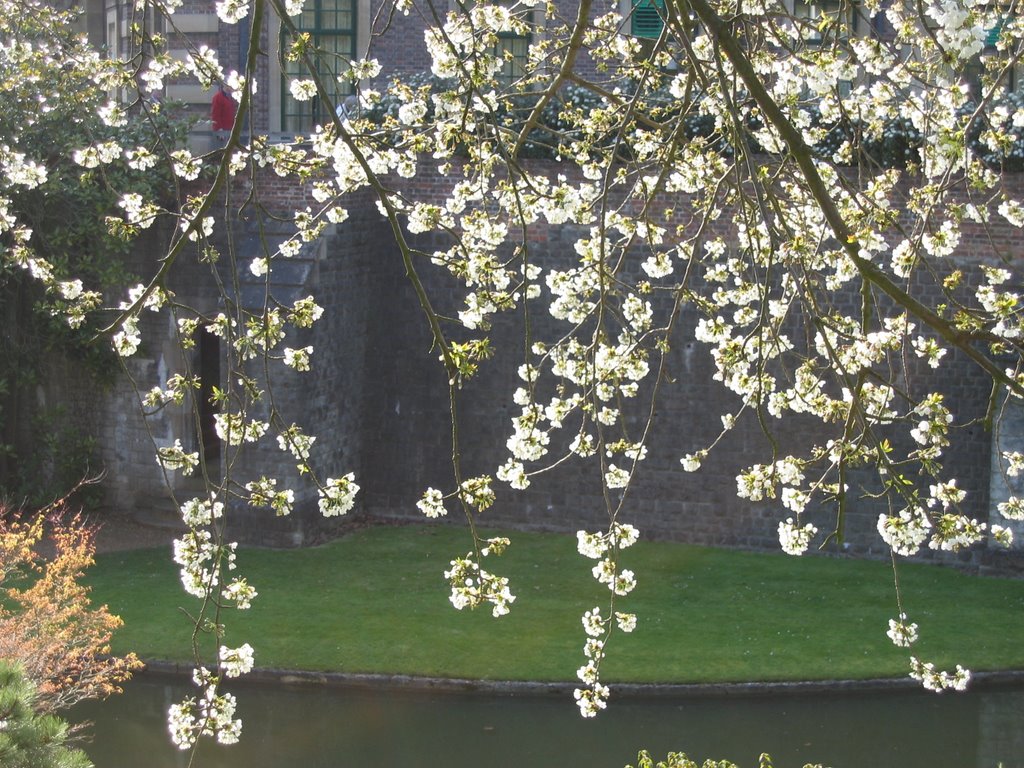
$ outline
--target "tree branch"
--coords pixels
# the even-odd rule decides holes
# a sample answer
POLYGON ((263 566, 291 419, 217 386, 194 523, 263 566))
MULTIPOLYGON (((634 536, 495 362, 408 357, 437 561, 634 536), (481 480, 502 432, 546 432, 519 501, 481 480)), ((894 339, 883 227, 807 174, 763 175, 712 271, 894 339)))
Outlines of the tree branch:
POLYGON ((942 337, 945 341, 965 354, 994 379, 1018 395, 1024 397, 1024 386, 1005 374, 1001 367, 972 345, 973 337, 956 329, 934 311, 915 299, 894 283, 875 265, 860 255, 860 248, 856 237, 848 227, 815 165, 812 151, 805 142, 801 133, 786 116, 762 83, 752 64, 726 23, 706 0, 685 0, 717 41, 763 113, 781 135, 799 167, 811 194, 819 206, 832 232, 864 280, 872 284, 942 337))

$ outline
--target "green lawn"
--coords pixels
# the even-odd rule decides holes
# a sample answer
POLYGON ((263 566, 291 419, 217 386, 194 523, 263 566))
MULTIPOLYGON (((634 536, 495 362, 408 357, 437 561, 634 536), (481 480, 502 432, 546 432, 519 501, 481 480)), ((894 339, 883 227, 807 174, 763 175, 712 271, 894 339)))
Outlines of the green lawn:
MULTIPOLYGON (((576 554, 574 537, 512 533, 513 545, 503 557, 489 560, 490 569, 509 576, 517 599, 509 616, 493 620, 489 611, 457 612, 451 607, 442 573, 451 558, 468 550, 468 533, 455 527, 368 528, 320 548, 287 551, 245 550, 239 554, 239 568, 260 593, 250 611, 228 613, 226 645, 253 644, 258 666, 496 679, 571 680, 583 662, 581 612, 606 603, 607 591, 590 577, 590 562, 576 554)), ((676 544, 641 542, 623 554, 623 564, 637 572, 638 588, 617 607, 638 613, 638 629, 631 635, 615 635, 603 671, 606 681, 671 682, 843 679, 906 675, 906 655, 886 638, 887 620, 896 614, 891 568, 885 563, 725 551, 676 544)), ((922 626, 915 654, 944 668, 959 663, 973 670, 1024 668, 1024 581, 974 577, 936 566, 903 565, 899 571, 910 618, 922 626)), ((102 555, 89 577, 96 602, 106 603, 127 622, 113 643, 115 652, 135 651, 145 659, 189 660, 190 622, 179 609, 195 610, 196 602, 182 592, 169 550, 146 550, 102 555)))

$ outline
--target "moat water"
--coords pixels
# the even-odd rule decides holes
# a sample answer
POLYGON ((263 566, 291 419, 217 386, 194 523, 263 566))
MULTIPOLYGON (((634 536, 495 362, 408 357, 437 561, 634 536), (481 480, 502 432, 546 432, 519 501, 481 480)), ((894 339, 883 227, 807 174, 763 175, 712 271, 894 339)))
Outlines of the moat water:
MULTIPOLYGON (((663 758, 668 751, 684 751, 699 764, 706 758, 730 759, 743 768, 754 768, 762 750, 771 754, 776 768, 798 768, 808 762, 843 768, 1024 768, 1024 690, 1018 688, 938 695, 921 691, 675 699, 613 698, 607 711, 594 720, 583 720, 568 697, 472 695, 416 691, 246 685, 235 690, 244 724, 241 744, 200 749, 195 768, 357 768, 620 768, 634 762, 639 748, 663 758)), ((185 768, 189 757, 172 746, 166 731, 166 708, 189 692, 187 685, 171 678, 143 677, 130 683, 124 695, 75 709, 72 720, 93 720, 93 741, 84 746, 97 768, 185 768)))

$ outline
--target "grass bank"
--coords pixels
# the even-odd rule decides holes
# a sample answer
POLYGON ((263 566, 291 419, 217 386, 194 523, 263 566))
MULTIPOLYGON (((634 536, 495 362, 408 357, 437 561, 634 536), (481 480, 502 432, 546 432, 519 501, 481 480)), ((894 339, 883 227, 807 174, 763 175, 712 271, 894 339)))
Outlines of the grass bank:
MULTIPOLYGON (((576 553, 573 537, 515 533, 508 553, 488 565, 510 578, 517 600, 510 615, 494 620, 488 611, 458 612, 451 607, 442 574, 451 558, 468 549, 468 534, 457 527, 367 528, 321 548, 285 551, 245 550, 238 555, 239 568, 260 593, 251 610, 227 615, 226 645, 253 644, 258 666, 360 673, 390 673, 486 679, 571 680, 582 661, 582 611, 605 603, 607 592, 590 577, 588 562, 576 553)), ((603 674, 607 681, 682 683, 700 682, 850 679, 906 675, 906 655, 886 638, 887 620, 896 615, 892 569, 885 563, 725 551, 670 543, 641 542, 623 554, 624 565, 636 571, 639 585, 620 607, 639 614, 636 632, 613 637, 603 674)), ((903 564, 899 574, 909 616, 922 627, 916 655, 946 668, 959 663, 973 670, 1024 668, 1024 581, 975 577, 935 566, 903 564)), ((89 576, 96 602, 105 603, 127 623, 115 638, 114 652, 135 651, 145 659, 190 660, 190 622, 181 609, 193 611, 197 603, 182 592, 168 549, 113 553, 101 556, 89 576)))

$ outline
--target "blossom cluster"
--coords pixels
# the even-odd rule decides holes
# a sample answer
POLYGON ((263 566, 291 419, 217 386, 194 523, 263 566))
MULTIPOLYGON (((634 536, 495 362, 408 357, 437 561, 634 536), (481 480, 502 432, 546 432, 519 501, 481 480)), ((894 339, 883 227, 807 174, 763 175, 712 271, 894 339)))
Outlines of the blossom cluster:
POLYGON ((360 488, 354 481, 354 473, 350 473, 340 478, 328 478, 323 487, 318 492, 320 498, 318 503, 320 511, 326 517, 345 515, 352 509, 355 503, 355 497, 360 488))
MULTIPOLYGON (((221 569, 233 570, 235 566, 237 545, 233 543, 224 545, 217 543, 214 532, 194 527, 182 537, 174 540, 174 562, 181 567, 180 574, 183 587, 188 594, 203 599, 208 598, 221 582, 221 569)), ((206 519, 209 515, 204 511, 206 502, 195 505, 187 504, 183 508, 183 514, 189 515, 192 520, 206 519)))
POLYGON ((815 526, 809 523, 799 527, 790 517, 784 522, 780 522, 778 528, 780 546, 785 553, 796 556, 802 555, 807 549, 817 530, 815 526))
POLYGON ((970 671, 957 664, 954 672, 949 672, 936 670, 933 664, 922 662, 915 657, 911 657, 911 669, 910 676, 914 679, 920 681, 925 689, 939 692, 949 689, 960 691, 966 690, 971 676, 970 671))
POLYGON ((180 439, 176 439, 172 445, 157 448, 157 462, 165 469, 170 471, 179 470, 185 475, 190 475, 199 464, 199 452, 186 452, 181 443, 180 439))
POLYGON ((896 647, 908 648, 918 640, 918 625, 915 623, 907 623, 907 614, 901 613, 898 620, 890 619, 887 635, 896 647))
POLYGON ((246 484, 245 489, 250 493, 249 502, 253 507, 271 507, 277 516, 286 516, 292 512, 295 501, 295 495, 293 490, 289 489, 277 490, 277 479, 264 477, 246 484))
MULTIPOLYGON (((241 734, 242 723, 235 715, 237 702, 232 694, 218 692, 220 678, 201 666, 193 674, 193 683, 202 690, 198 697, 190 697, 178 704, 171 705, 168 714, 168 725, 172 742, 182 750, 191 749, 201 736, 212 736, 221 744, 237 743, 241 734)), ((232 653, 237 658, 241 649, 232 653)))
MULTIPOLYGON (((574 691, 575 699, 583 717, 593 717, 606 706, 609 690, 600 680, 600 666, 605 654, 604 648, 613 627, 627 634, 635 629, 637 621, 636 614, 614 611, 614 623, 602 616, 600 606, 596 607, 584 613, 581 620, 586 638, 584 646, 584 655, 588 661, 577 672, 577 678, 588 687, 574 691)), ((617 559, 620 551, 633 545, 639 538, 639 531, 633 525, 613 522, 607 531, 592 533, 583 530, 577 531, 577 550, 585 557, 598 561, 591 573, 598 582, 607 586, 615 596, 625 596, 636 587, 636 578, 632 570, 619 568, 617 559)))
MULTIPOLYGON (((472 552, 463 557, 453 559, 450 563, 450 568, 444 572, 444 577, 451 586, 450 600, 453 606, 459 610, 466 608, 474 609, 486 603, 492 606, 492 614, 495 618, 508 614, 511 606, 516 598, 510 590, 508 578, 495 575, 480 567, 472 552)), ((479 553, 485 557, 492 552, 489 548, 485 548, 479 553)), ((495 554, 499 554, 507 540, 499 543, 499 550, 495 550, 495 554)))

